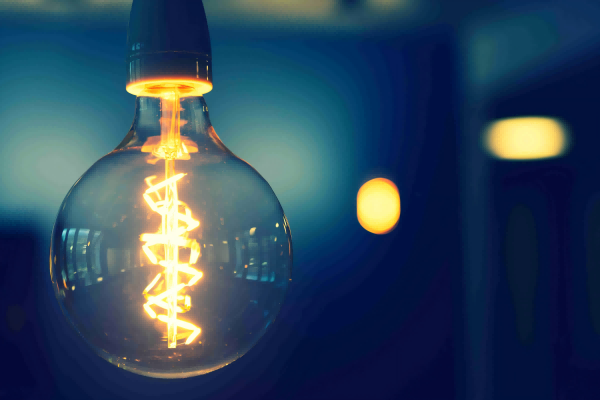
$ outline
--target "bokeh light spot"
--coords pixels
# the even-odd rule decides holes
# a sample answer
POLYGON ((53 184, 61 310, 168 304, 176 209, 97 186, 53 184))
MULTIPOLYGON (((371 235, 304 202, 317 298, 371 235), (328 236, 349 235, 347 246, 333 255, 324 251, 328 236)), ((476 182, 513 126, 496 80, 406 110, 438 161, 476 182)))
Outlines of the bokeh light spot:
POLYGON ((394 229, 399 219, 401 210, 399 193, 397 187, 392 181, 382 178, 376 178, 365 183, 360 189, 357 196, 357 213, 358 221, 365 230, 375 234, 384 234, 388 233, 394 229))
POLYGON ((516 160, 526 160, 550 158, 559 156, 565 153, 568 147, 568 136, 565 126, 556 119, 543 117, 521 117, 500 120, 489 125, 484 138, 486 148, 491 155, 499 159, 516 160))

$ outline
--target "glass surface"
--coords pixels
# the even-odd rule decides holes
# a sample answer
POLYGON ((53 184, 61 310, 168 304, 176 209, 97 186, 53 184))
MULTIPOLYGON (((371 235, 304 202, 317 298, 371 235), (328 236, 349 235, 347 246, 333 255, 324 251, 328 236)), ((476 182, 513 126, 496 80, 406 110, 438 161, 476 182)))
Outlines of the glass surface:
POLYGON ((267 182, 248 164, 234 155, 223 145, 210 124, 207 106, 202 97, 181 97, 180 91, 163 91, 138 97, 136 115, 132 128, 118 148, 98 161, 75 183, 62 204, 53 231, 50 259, 50 272, 56 296, 66 317, 89 345, 110 362, 129 371, 154 377, 179 378, 204 374, 227 365, 243 355, 257 342, 277 316, 291 278, 292 250, 290 229, 280 204, 267 182))

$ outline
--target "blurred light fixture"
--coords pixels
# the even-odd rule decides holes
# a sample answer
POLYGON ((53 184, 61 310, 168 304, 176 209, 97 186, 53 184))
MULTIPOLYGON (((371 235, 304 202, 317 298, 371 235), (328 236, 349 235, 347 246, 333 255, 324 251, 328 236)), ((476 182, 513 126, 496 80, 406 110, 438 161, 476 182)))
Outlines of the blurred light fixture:
POLYGON ((551 158, 563 155, 568 149, 568 133, 564 124, 557 119, 544 117, 520 117, 499 120, 492 123, 488 126, 484 135, 484 145, 489 154, 496 158, 508 160, 529 160, 551 158))
POLYGON ((75 184, 64 199, 53 229, 50 258, 50 274, 57 299, 66 317, 73 327, 98 354, 118 367, 143 375, 164 378, 183 378, 207 373, 225 366, 242 356, 261 338, 278 313, 291 278, 292 249, 290 228, 281 206, 268 183, 249 165, 226 148, 211 125, 203 95, 212 89, 212 55, 206 16, 200 0, 133 0, 127 42, 127 91, 137 96, 135 118, 131 129, 116 149, 95 163, 75 184))
POLYGON ((385 234, 391 232, 396 226, 400 216, 401 208, 399 192, 396 186, 392 181, 382 178, 377 178, 369 181, 362 185, 357 196, 357 217, 359 222, 364 229, 372 233, 379 234, 385 234))

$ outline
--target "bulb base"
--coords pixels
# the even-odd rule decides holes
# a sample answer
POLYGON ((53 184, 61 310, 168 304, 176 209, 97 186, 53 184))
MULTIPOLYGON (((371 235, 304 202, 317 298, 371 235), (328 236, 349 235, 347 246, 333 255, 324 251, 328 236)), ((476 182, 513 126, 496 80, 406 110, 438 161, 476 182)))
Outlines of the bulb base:
POLYGON ((198 0, 133 0, 128 30, 126 64, 126 90, 136 96, 142 93, 146 96, 166 87, 178 87, 183 96, 200 96, 212 90, 212 55, 207 21, 202 1, 198 0))
POLYGON ((143 53, 136 57, 131 57, 128 63, 126 90, 130 93, 136 95, 154 96, 158 97, 166 87, 178 87, 182 96, 200 96, 212 90, 212 67, 209 55, 185 52, 164 52, 162 53, 143 53))

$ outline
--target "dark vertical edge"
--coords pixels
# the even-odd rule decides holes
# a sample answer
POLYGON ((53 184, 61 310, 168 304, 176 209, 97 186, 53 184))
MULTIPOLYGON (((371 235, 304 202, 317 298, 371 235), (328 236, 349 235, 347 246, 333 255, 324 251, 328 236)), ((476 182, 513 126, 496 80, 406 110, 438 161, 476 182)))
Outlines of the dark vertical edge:
MULTIPOLYGON (((491 278, 494 261, 490 254, 491 232, 488 209, 490 200, 489 185, 489 159, 480 149, 480 136, 486 124, 486 97, 482 89, 469 82, 467 73, 472 69, 463 64, 458 66, 460 71, 468 71, 457 78, 462 82, 459 95, 461 132, 459 139, 460 157, 458 161, 461 179, 460 196, 461 208, 462 252, 463 267, 455 284, 459 291, 459 304, 456 308, 457 314, 461 318, 456 320, 455 333, 460 339, 455 349, 455 357, 456 399, 483 400, 493 399, 491 380, 492 375, 489 344, 490 334, 488 323, 491 307, 491 278)), ((471 56, 469 47, 464 43, 460 44, 465 44, 460 58, 466 64, 471 56)), ((461 43, 468 40, 467 32, 462 32, 461 43)))

